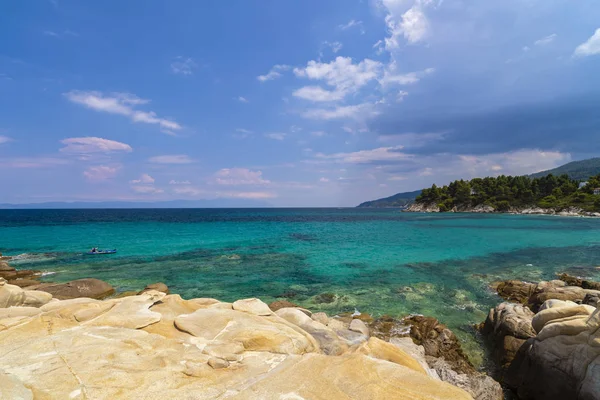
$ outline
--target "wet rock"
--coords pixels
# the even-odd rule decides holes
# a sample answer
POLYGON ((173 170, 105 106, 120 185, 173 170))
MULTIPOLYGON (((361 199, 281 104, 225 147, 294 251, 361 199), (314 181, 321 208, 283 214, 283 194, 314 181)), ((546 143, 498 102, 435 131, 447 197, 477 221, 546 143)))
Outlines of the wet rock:
POLYGON ((314 297, 314 301, 317 303, 322 304, 324 303, 327 304, 335 302, 335 301, 337 297, 334 293, 328 293, 330 292, 326 293, 322 293, 314 297))
POLYGON ((274 312, 283 308, 294 308, 299 306, 291 302, 283 300, 279 300, 277 301, 272 302, 267 306, 274 312))
POLYGON ((490 310, 487 318, 482 328, 481 332, 491 346, 493 358, 499 366, 497 373, 498 377, 502 380, 503 375, 521 347, 528 339, 535 336, 535 332, 532 326, 531 322, 534 315, 527 307, 520 304, 510 303, 505 302, 490 310))
POLYGON ((18 279, 14 280, 8 281, 9 284, 17 286, 23 288, 25 288, 33 286, 40 284, 40 282, 35 280, 29 279, 18 279))
POLYGON ((15 271, 15 268, 10 266, 8 263, 4 262, 0 262, 0 272, 15 271))
POLYGON ((559 274, 559 280, 564 281, 567 285, 572 286, 577 286, 585 289, 600 290, 600 282, 596 282, 588 280, 583 279, 569 275, 565 273, 559 274))
POLYGON ((513 301, 523 304, 527 304, 536 287, 536 284, 524 282, 516 280, 507 280, 509 281, 497 282, 491 284, 492 288, 497 292, 499 296, 506 300, 513 301))
POLYGON ((474 368, 463 351, 459 341, 455 334, 443 324, 436 319, 431 317, 417 316, 412 316, 404 319, 404 322, 411 325, 410 332, 410 336, 415 343, 424 347, 426 355, 438 358, 442 357, 451 365, 452 369, 459 373, 472 373, 474 368))
POLYGON ((390 341, 391 338, 398 337, 405 337, 409 336, 410 330, 410 325, 403 320, 385 315, 379 318, 378 318, 369 324, 371 335, 386 341, 390 341))
POLYGON ((81 279, 68 282, 67 283, 46 285, 35 290, 38 290, 52 294, 54 298, 61 299, 69 299, 83 297, 95 299, 102 299, 107 297, 114 293, 114 288, 109 284, 101 280, 90 278, 85 279, 81 279))
POLYGON ((142 294, 149 291, 153 290, 167 294, 169 294, 169 290, 166 284, 165 284, 161 282, 160 282, 148 285, 141 291, 137 294, 142 294))

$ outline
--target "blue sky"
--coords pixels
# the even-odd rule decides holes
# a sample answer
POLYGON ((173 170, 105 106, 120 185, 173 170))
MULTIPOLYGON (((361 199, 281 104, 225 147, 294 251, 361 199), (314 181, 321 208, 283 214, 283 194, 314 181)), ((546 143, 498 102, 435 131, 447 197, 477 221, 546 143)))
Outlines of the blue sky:
POLYGON ((533 172, 600 154, 600 8, 595 0, 459 0, 147 1, 101 1, 42 0, 3 2, 0 6, 0 152, 0 202, 17 203, 63 201, 210 199, 220 198, 267 202, 275 206, 352 206, 368 200, 460 178, 533 172))

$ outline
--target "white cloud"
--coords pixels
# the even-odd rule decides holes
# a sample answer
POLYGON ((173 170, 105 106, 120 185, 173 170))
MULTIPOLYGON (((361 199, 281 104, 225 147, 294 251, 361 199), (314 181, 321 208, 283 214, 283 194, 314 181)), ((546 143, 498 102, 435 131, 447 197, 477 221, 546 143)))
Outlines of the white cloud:
POLYGON ((83 172, 83 175, 89 180, 94 182, 99 181, 104 181, 113 178, 117 173, 120 168, 119 166, 107 166, 102 165, 98 166, 94 166, 90 167, 83 172))
POLYGON ((10 137, 0 135, 0 144, 6 143, 12 140, 10 139, 12 138, 8 138, 10 137))
POLYGON ((406 85, 413 84, 419 82, 422 78, 435 72, 435 68, 428 68, 424 70, 402 74, 395 74, 396 66, 395 62, 392 62, 385 71, 383 76, 380 80, 381 86, 386 86, 391 84, 406 85))
POLYGON ((412 6, 407 9, 407 1, 397 0, 382 0, 381 5, 386 9, 387 13, 385 20, 387 27, 389 36, 385 40, 385 46, 386 50, 391 51, 400 48, 400 38, 404 38, 409 44, 414 44, 423 41, 430 33, 430 24, 424 11, 424 8, 433 2, 430 0, 415 0, 412 6))
POLYGON ((585 42, 581 44, 576 48, 574 52, 574 56, 578 56, 582 57, 600 54, 600 28, 598 28, 592 36, 585 42))
POLYGON ((174 180, 170 180, 169 183, 171 185, 190 185, 191 183, 190 181, 186 180, 180 181, 174 180))
POLYGON ((342 97, 347 94, 355 92, 379 76, 382 68, 382 63, 369 59, 365 59, 357 64, 353 63, 352 58, 338 56, 335 60, 328 63, 324 63, 313 60, 309 61, 305 68, 296 68, 292 71, 298 77, 324 81, 328 85, 334 87, 336 92, 342 97))
POLYGON ((236 131, 236 133, 231 136, 238 138, 243 139, 244 139, 253 135, 254 132, 253 131, 241 128, 237 128, 236 131))
POLYGON ((263 185, 268 184, 271 182, 262 178, 262 171, 254 171, 244 168, 226 168, 218 171, 215 175, 215 182, 220 185, 263 185))
POLYGON ((259 75, 257 78, 259 81, 264 82, 280 78, 282 76, 281 72, 289 70, 291 67, 288 65, 276 65, 271 68, 271 69, 267 74, 263 75, 259 75))
POLYGON ((408 179, 407 177, 403 176, 392 176, 387 179, 387 180, 392 181, 403 181, 408 179))
POLYGON ((277 140, 281 141, 284 140, 287 135, 288 134, 282 133, 268 133, 264 134, 265 137, 270 139, 277 140))
POLYGON ((170 64, 171 70, 174 74, 189 75, 193 75, 193 69, 197 68, 197 64, 193 60, 192 58, 184 58, 179 56, 170 64))
POLYGON ((112 93, 109 95, 105 95, 97 91, 82 91, 74 90, 63 94, 68 100, 74 103, 82 105, 95 111, 121 115, 128 117, 134 122, 139 122, 158 125, 162 128, 170 130, 178 130, 182 128, 178 123, 168 119, 160 118, 152 111, 149 112, 137 110, 133 107, 148 103, 149 101, 128 93, 112 93))
POLYGON ((204 194, 208 193, 206 191, 202 189, 189 186, 184 186, 182 187, 175 187, 173 190, 174 193, 182 195, 198 196, 204 194))
POLYGON ((311 135, 317 137, 322 137, 326 135, 326 132, 322 131, 315 131, 311 132, 311 135))
POLYGON ((405 91, 401 90, 400 90, 397 95, 396 100, 398 102, 402 102, 406 96, 408 96, 409 93, 405 91))
POLYGON ((370 163, 380 161, 392 161, 409 160, 413 158, 413 156, 400 152, 404 146, 394 146, 392 147, 383 147, 367 150, 362 150, 354 152, 329 154, 317 153, 315 156, 316 159, 339 163, 358 164, 370 163))
POLYGON ((338 106, 333 108, 311 109, 308 110, 303 113, 303 117, 310 119, 323 120, 346 119, 363 120, 379 115, 381 113, 376 110, 373 104, 369 103, 362 103, 362 104, 343 106, 338 106))
POLYGON ((508 175, 520 175, 532 173, 554 168, 571 161, 571 155, 568 153, 564 153, 552 151, 545 151, 534 149, 523 149, 504 153, 496 153, 476 156, 472 155, 459 155, 456 168, 472 176, 482 176, 497 175, 500 173, 508 175))
POLYGON ((343 44, 341 42, 337 41, 333 42, 325 41, 323 42, 323 46, 329 47, 333 53, 337 53, 343 48, 343 44))
POLYGON ((547 36, 535 41, 534 44, 534 45, 538 46, 542 46, 547 45, 551 43, 556 39, 557 35, 558 34, 551 34, 547 36))
POLYGON ((164 193, 164 189, 157 188, 152 185, 133 185, 135 186, 131 186, 132 190, 133 190, 138 193, 147 194, 155 194, 164 193))
POLYGON ((135 180, 131 180, 130 183, 133 184, 151 184, 155 182, 155 179, 151 176, 148 174, 142 174, 140 178, 135 180))
POLYGON ((59 150, 62 152, 76 154, 105 153, 120 152, 118 151, 131 152, 132 148, 127 144, 120 142, 102 138, 94 137, 80 137, 78 138, 68 138, 61 141, 61 143, 67 145, 59 150))
POLYGON ((326 183, 330 181, 328 178, 322 177, 319 180, 319 182, 326 183))
POLYGON ((363 27, 363 21, 351 19, 348 23, 338 25, 338 29, 343 30, 347 30, 353 28, 359 28, 362 35, 363 34, 365 33, 364 25, 363 27))
POLYGON ((153 163, 162 164, 189 164, 195 161, 186 155, 163 155, 161 156, 157 156, 149 158, 149 162, 153 163))
POLYGON ((305 86, 293 92, 293 96, 315 102, 324 102, 337 101, 342 99, 345 97, 345 93, 338 91, 332 91, 326 90, 318 86, 305 86))
POLYGON ((530 47, 526 46, 525 45, 522 49, 523 52, 528 52, 530 51, 530 47))
POLYGON ((242 103, 247 103, 249 102, 246 98, 242 96, 238 96, 237 100, 242 103))

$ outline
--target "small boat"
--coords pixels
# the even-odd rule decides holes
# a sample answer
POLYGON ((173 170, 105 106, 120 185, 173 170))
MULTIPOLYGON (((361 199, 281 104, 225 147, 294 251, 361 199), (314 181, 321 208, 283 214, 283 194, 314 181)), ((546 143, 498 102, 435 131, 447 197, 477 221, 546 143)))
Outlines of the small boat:
POLYGON ((84 254, 91 255, 101 255, 110 254, 114 254, 118 251, 115 249, 111 249, 113 250, 103 250, 89 251, 84 254))

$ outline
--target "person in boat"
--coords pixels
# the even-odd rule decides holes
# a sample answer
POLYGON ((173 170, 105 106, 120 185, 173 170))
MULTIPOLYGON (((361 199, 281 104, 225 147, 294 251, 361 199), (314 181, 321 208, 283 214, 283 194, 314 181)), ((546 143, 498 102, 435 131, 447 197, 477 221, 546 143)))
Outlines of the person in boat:
POLYGON ((95 247, 91 249, 91 252, 94 253, 98 252, 98 251, 97 247, 95 247))

